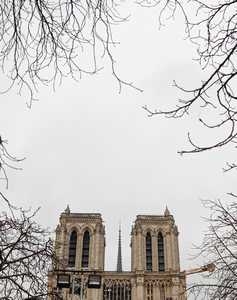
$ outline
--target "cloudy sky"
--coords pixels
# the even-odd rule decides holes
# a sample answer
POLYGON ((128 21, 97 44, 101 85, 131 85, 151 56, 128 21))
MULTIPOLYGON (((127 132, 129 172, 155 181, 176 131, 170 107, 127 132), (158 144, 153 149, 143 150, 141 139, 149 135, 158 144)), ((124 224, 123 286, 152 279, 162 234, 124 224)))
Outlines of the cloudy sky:
POLYGON ((189 147, 187 140, 187 131, 193 132, 198 139, 207 142, 211 137, 205 130, 201 130, 194 118, 200 114, 198 108, 187 118, 178 121, 159 117, 149 118, 141 106, 146 105, 152 108, 167 108, 175 104, 179 95, 172 85, 173 78, 188 87, 193 87, 201 78, 202 72, 197 64, 192 60, 195 56, 195 48, 184 37, 184 29, 181 18, 174 21, 169 21, 167 26, 158 31, 158 9, 146 9, 133 4, 125 9, 131 13, 130 21, 115 27, 115 37, 120 43, 114 51, 117 70, 122 78, 132 82, 145 91, 141 93, 125 86, 120 94, 116 80, 111 76, 111 71, 108 65, 95 76, 83 76, 79 83, 66 78, 55 92, 50 88, 41 88, 38 95, 39 101, 34 103, 30 111, 26 105, 26 97, 17 95, 15 90, 1 96, 1 111, 0 126, 2 136, 9 140, 9 151, 27 159, 22 163, 23 171, 9 171, 9 190, 4 191, 11 201, 21 206, 34 208, 41 207, 38 218, 42 225, 55 229, 59 215, 69 203, 72 212, 100 212, 103 216, 106 228, 106 269, 115 270, 116 264, 118 225, 122 222, 123 261, 125 270, 130 269, 130 236, 131 226, 137 214, 163 214, 166 204, 174 216, 180 232, 180 247, 182 270, 196 264, 189 259, 193 251, 193 244, 201 242, 205 226, 201 217, 207 214, 201 203, 201 199, 222 197, 226 192, 234 191, 234 174, 223 174, 222 168, 233 154, 227 149, 194 155, 179 156, 176 151, 189 147))

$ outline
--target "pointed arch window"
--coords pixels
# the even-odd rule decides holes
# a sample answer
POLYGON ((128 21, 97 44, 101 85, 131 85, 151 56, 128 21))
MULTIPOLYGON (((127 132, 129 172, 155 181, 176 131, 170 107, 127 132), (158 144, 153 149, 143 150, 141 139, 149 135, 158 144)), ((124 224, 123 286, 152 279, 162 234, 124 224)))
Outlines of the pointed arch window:
POLYGON ((158 271, 163 272, 165 271, 165 264, 164 247, 164 239, 162 234, 161 231, 158 235, 158 271))
POLYGON ((153 284, 152 282, 148 282, 147 284, 146 291, 146 300, 153 300, 153 284))
POLYGON ((150 272, 152 271, 152 240, 150 232, 148 232, 146 236, 146 270, 150 272))
POLYGON ((88 268, 89 264, 89 256, 90 240, 90 235, 88 231, 85 231, 84 235, 83 236, 83 241, 82 258, 82 268, 88 268))
POLYGON ((70 236, 69 244, 69 248, 68 265, 69 267, 73 267, 75 266, 76 256, 77 237, 77 233, 74 229, 74 232, 73 230, 70 236))

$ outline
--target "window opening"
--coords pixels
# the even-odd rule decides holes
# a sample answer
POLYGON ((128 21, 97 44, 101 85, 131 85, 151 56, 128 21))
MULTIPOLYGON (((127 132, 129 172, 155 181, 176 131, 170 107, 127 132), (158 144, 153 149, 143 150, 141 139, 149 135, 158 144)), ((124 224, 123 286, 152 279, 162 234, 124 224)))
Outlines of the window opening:
POLYGON ((165 265, 164 248, 164 241, 162 233, 159 233, 158 236, 158 271, 163 272, 165 271, 165 265))
POLYGON ((76 231, 73 231, 70 236, 69 247, 68 265, 69 267, 73 267, 75 266, 76 256, 77 237, 77 235, 76 231))
POLYGON ((90 236, 88 231, 85 231, 83 238, 83 242, 82 259, 82 268, 88 268, 89 264, 89 256, 90 240, 90 236))
POLYGON ((146 270, 150 272, 152 271, 152 241, 151 234, 148 232, 146 236, 146 270))

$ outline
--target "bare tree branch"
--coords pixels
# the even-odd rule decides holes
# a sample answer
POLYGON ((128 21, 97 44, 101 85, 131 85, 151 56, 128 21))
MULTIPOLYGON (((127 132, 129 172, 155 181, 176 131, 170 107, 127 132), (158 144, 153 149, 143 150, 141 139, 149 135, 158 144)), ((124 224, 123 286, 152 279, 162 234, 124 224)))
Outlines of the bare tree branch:
MULTIPOLYGON (((11 211, 15 214, 10 216, 5 212, 1 212, 0 217, 0 299, 20 299, 20 300, 32 297, 44 297, 48 294, 47 287, 47 274, 50 268, 52 269, 55 259, 53 248, 53 243, 50 237, 50 232, 49 232, 36 223, 34 219, 38 211, 38 210, 33 212, 11 207, 11 211)), ((4 200, 9 203, 7 199, 4 200)), ((3 198, 5 197, 1 194, 3 198)))
POLYGON ((195 299, 206 299, 210 300, 225 299, 232 300, 237 298, 237 210, 236 195, 229 193, 230 198, 228 202, 224 204, 219 200, 215 201, 211 200, 205 201, 204 204, 210 211, 210 217, 206 219, 208 226, 202 244, 196 247, 198 253, 196 257, 201 258, 207 263, 214 263, 216 267, 215 271, 207 275, 203 275, 203 280, 199 279, 197 283, 193 283, 189 288, 188 291, 195 296, 195 299))
POLYGON ((171 118, 181 118, 195 110, 199 107, 201 117, 198 119, 201 125, 210 131, 215 130, 219 130, 220 134, 216 142, 206 145, 201 145, 195 142, 191 134, 188 132, 188 139, 192 149, 180 150, 180 154, 202 152, 237 142, 237 107, 236 103, 237 97, 237 55, 237 1, 220 0, 208 1, 207 0, 201 1, 197 0, 185 1, 168 0, 156 2, 164 5, 161 10, 160 19, 169 12, 173 17, 179 7, 185 17, 186 32, 190 41, 196 45, 198 55, 197 60, 202 68, 206 70, 202 83, 195 88, 191 89, 187 89, 174 82, 175 87, 179 89, 184 95, 173 109, 167 110, 154 110, 145 106, 143 107, 149 116, 162 115, 171 118), (206 112, 209 112, 208 116, 212 115, 212 118, 206 116, 206 112))
POLYGON ((4 139, 0 136, 0 180, 2 180, 6 182, 6 188, 8 188, 8 182, 7 169, 22 170, 17 164, 23 161, 26 158, 22 158, 20 159, 16 157, 11 155, 7 149, 6 145, 8 144, 8 141, 4 139))
POLYGON ((6 92, 14 86, 17 86, 20 94, 24 89, 28 91, 30 96, 29 107, 35 99, 34 95, 38 90, 41 84, 47 85, 52 84, 54 88, 56 85, 61 83, 62 79, 69 76, 76 80, 80 78, 82 73, 91 74, 97 73, 103 67, 103 60, 107 59, 110 63, 112 74, 117 81, 120 89, 123 84, 134 88, 140 90, 131 83, 123 80, 118 74, 116 67, 116 63, 113 57, 113 48, 116 44, 112 35, 112 26, 126 21, 129 17, 121 17, 118 10, 119 4, 113 0, 85 0, 81 1, 73 0, 10 0, 12 1, 4 0, 0 4, 0 63, 2 72, 9 78, 9 88, 2 92, 6 92))

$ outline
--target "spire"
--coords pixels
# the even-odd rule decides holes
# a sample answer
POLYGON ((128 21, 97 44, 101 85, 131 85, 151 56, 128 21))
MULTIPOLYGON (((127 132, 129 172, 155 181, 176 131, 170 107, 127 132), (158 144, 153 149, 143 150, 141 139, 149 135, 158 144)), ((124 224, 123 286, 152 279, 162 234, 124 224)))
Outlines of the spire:
POLYGON ((118 245, 118 249, 117 264, 117 270, 115 271, 119 272, 122 272, 122 257, 121 242, 121 223, 119 226, 119 234, 118 245))
POLYGON ((170 212, 166 204, 166 210, 165 208, 164 216, 169 216, 170 214, 170 212))
POLYGON ((68 204, 64 212, 64 213, 69 214, 70 214, 70 209, 68 204))

